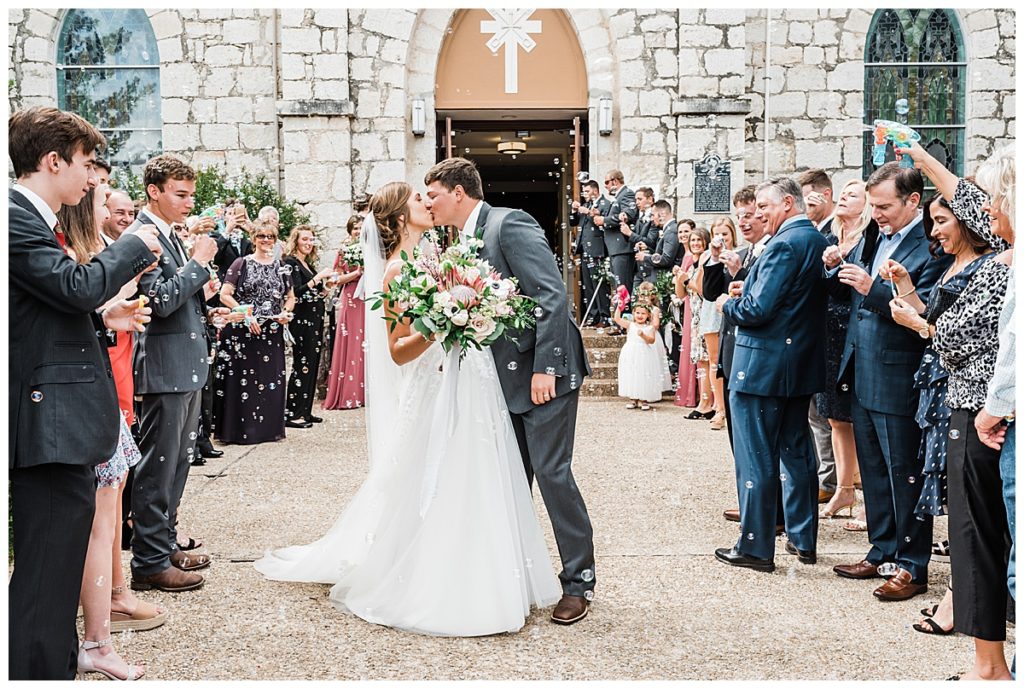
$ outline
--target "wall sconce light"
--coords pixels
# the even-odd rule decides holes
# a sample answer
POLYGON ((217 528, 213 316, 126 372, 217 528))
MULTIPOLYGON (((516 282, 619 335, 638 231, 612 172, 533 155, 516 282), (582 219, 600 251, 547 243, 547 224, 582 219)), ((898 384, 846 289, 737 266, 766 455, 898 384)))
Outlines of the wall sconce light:
POLYGON ((411 131, 414 136, 423 136, 425 133, 425 101, 422 99, 414 99, 412 102, 411 131))
POLYGON ((598 129, 600 135, 608 135, 612 134, 612 102, 611 98, 600 98, 598 106, 598 129))

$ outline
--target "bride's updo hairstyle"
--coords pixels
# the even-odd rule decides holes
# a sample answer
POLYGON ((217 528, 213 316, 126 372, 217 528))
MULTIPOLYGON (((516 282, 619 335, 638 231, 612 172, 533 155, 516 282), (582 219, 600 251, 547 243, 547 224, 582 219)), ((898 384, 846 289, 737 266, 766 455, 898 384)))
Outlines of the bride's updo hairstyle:
POLYGON ((408 204, 412 194, 412 187, 407 183, 399 181, 387 183, 371 196, 368 210, 373 214, 383 246, 385 256, 390 256, 400 244, 402 232, 405 226, 405 221, 408 217, 408 204))

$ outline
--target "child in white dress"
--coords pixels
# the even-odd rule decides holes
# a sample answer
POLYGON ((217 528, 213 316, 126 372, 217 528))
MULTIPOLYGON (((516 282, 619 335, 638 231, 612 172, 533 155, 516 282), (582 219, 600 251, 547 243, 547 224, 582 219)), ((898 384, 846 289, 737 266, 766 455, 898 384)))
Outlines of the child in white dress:
POLYGON ((655 345, 659 353, 659 359, 661 363, 663 392, 673 390, 673 381, 669 366, 667 349, 661 332, 662 320, 662 312, 659 305, 660 301, 659 294, 654 283, 647 281, 638 284, 635 294, 635 303, 643 303, 650 307, 650 317, 649 321, 653 326, 655 334, 655 345))
POLYGON ((616 309, 613 319, 616 325, 627 332, 626 342, 619 355, 618 370, 618 396, 632 400, 626 408, 650 410, 649 402, 659 401, 662 396, 662 370, 656 340, 655 326, 650 322, 651 314, 650 307, 643 303, 636 303, 632 309, 633 321, 624 319, 621 314, 621 306, 616 309))

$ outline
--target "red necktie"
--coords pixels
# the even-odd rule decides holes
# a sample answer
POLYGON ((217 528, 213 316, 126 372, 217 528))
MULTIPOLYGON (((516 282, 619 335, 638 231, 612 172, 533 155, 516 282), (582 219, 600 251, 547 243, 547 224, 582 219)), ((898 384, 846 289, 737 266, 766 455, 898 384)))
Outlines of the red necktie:
POLYGON ((54 227, 54 231, 57 242, 61 249, 66 255, 67 253, 65 234, 58 221, 54 227))

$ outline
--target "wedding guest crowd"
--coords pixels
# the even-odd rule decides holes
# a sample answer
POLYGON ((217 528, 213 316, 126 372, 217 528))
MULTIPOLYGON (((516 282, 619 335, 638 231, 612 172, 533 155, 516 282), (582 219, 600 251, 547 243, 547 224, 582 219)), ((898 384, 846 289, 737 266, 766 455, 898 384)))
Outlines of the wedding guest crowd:
MULTIPOLYGON (((619 169, 585 182, 570 215, 582 291, 581 324, 626 336, 618 361, 618 391, 632 409, 648 410, 674 388, 674 404, 692 409, 682 418, 726 430, 735 468, 737 506, 722 513, 739 527, 735 543, 714 552, 724 564, 766 572, 776 569, 778 544, 804 566, 816 564, 820 520, 845 518, 844 529, 867 532, 864 555, 831 567, 836 576, 865 582, 879 601, 903 601, 928 592, 935 518, 948 518, 950 578, 941 598, 912 627, 928 635, 963 634, 974 638, 974 662, 963 679, 1011 677, 1003 648, 1015 598, 1014 245, 1015 165, 1011 148, 998 151, 969 178, 958 178, 916 143, 903 152, 915 166, 889 163, 836 189, 827 170, 805 170, 741 188, 732 198, 732 212, 704 224, 675 217, 671 203, 647 186, 631 189, 619 169)), ((92 672, 117 680, 139 679, 147 669, 118 655, 110 632, 159 628, 174 612, 133 593, 200 589, 212 560, 198 540, 178 530, 178 514, 190 467, 224 454, 212 445, 271 443, 324 420, 313 413, 320 371, 327 369, 324 410, 356 409, 364 404, 364 291, 359 235, 369 198, 356 199, 338 258, 324 266, 316 227, 300 224, 281 242, 280 213, 267 205, 251 220, 244 202, 229 198, 214 214, 195 207, 197 172, 174 155, 156 155, 143 167, 144 200, 109 187, 110 166, 97 156, 106 139, 82 118, 51 108, 30 108, 10 116, 9 153, 17 180, 9 192, 11 322, 10 459, 14 568, 10 583, 9 647, 11 679, 65 679, 92 672), (132 551, 129 580, 120 565, 122 542, 132 551), (74 610, 81 602, 84 638, 78 641, 74 610)))
POLYGON ((962 633, 975 638, 975 662, 963 679, 1009 677, 1002 644, 1013 613, 1015 567, 1012 555, 1015 438, 1013 386, 1013 211, 1015 176, 1012 149, 998 151, 969 179, 960 179, 916 143, 904 153, 915 165, 884 164, 865 180, 849 179, 836 191, 826 170, 806 170, 741 189, 733 198, 734 217, 716 217, 707 226, 680 220, 672 263, 659 264, 671 218, 648 186, 630 191, 618 170, 605 174, 606 196, 592 183, 585 184, 583 200, 573 206, 587 326, 604 327, 600 298, 626 285, 634 315, 615 313, 614 322, 628 334, 619 361, 619 394, 641 409, 656 401, 658 367, 641 365, 641 353, 657 351, 648 336, 652 311, 640 304, 639 285, 656 280, 659 267, 672 271, 668 323, 676 312, 680 327, 668 330, 681 353, 676 363, 675 404, 692 408, 686 419, 711 419, 713 428, 727 427, 735 459, 739 509, 725 509, 724 517, 741 525, 736 544, 715 553, 726 564, 766 571, 775 569, 775 535, 786 533, 785 551, 807 565, 817 563, 818 520, 842 518, 847 531, 866 531, 868 550, 861 560, 832 567, 839 577, 871 581, 874 599, 896 602, 927 593, 929 562, 948 553, 952 574, 941 601, 925 609, 912 628, 927 635, 962 633), (947 515, 949 522, 949 545, 933 542, 933 519, 947 515), (625 265, 626 247, 634 249, 634 265, 625 265), (938 191, 926 196, 926 180, 938 191))

